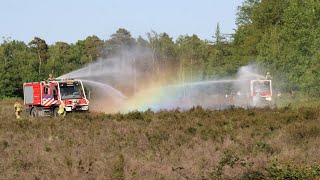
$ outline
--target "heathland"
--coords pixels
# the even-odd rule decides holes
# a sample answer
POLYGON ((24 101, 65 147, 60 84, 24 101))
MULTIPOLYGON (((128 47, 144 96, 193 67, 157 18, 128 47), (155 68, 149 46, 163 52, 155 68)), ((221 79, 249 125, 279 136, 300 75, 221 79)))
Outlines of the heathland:
POLYGON ((244 109, 240 108, 232 108, 224 110, 206 110, 200 107, 194 107, 187 111, 174 110, 155 112, 149 111, 141 112, 135 111, 123 114, 87 113, 68 114, 64 119, 45 118, 31 119, 25 115, 21 120, 16 120, 11 106, 1 105, 0 128, 0 173, 2 179, 196 179, 237 178, 250 179, 273 178, 310 179, 319 178, 320 174, 320 109, 319 102, 309 100, 307 104, 301 101, 299 106, 288 104, 281 107, 244 109))

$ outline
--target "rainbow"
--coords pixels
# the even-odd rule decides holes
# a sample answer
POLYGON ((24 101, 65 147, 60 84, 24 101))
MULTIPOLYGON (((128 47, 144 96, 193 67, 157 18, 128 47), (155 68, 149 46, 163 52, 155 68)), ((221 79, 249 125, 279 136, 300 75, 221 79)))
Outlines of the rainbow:
POLYGON ((183 92, 184 88, 183 87, 165 86, 160 86, 158 87, 150 87, 136 93, 133 97, 129 98, 129 99, 124 106, 121 111, 125 112, 138 110, 139 111, 145 111, 149 109, 156 111, 168 109, 173 109, 177 108, 181 105, 183 96, 183 92))

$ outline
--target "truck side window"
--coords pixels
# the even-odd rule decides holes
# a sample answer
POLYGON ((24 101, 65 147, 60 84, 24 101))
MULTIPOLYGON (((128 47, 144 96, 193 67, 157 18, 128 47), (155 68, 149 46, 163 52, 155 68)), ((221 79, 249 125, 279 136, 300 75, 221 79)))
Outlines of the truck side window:
POLYGON ((56 87, 54 85, 52 88, 51 86, 52 94, 55 100, 58 100, 56 87))
POLYGON ((43 92, 44 94, 48 94, 49 93, 48 90, 49 92, 49 87, 47 86, 45 86, 43 92))

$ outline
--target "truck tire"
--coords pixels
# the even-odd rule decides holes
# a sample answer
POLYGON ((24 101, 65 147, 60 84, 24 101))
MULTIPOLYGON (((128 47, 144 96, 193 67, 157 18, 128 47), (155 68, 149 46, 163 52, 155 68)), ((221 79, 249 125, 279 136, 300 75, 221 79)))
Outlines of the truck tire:
POLYGON ((37 118, 38 116, 38 112, 36 108, 32 108, 31 113, 30 114, 32 118, 37 118))
POLYGON ((59 117, 58 112, 59 108, 57 106, 53 111, 53 116, 54 118, 58 118, 59 117))

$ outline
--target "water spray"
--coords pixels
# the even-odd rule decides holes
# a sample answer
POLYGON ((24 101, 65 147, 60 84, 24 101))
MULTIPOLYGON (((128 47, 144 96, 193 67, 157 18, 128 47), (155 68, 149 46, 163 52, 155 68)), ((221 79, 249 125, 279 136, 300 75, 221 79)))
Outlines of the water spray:
MULTIPOLYGON (((149 48, 133 47, 132 49, 123 51, 109 59, 100 59, 95 62, 77 70, 61 76, 58 78, 75 78, 80 79, 93 90, 94 96, 91 101, 98 107, 103 106, 107 108, 97 111, 112 112, 126 112, 135 110, 139 110, 143 111, 149 109, 156 111, 164 109, 176 109, 174 108, 187 109, 198 105, 208 109, 223 109, 232 106, 236 106, 246 104, 242 103, 229 101, 229 97, 234 97, 238 94, 248 95, 248 84, 251 79, 264 79, 264 76, 260 75, 258 69, 251 65, 240 67, 236 78, 222 79, 216 79, 192 82, 185 82, 185 78, 182 83, 178 78, 170 77, 170 79, 176 79, 174 84, 167 81, 163 81, 163 74, 168 74, 163 70, 162 74, 155 71, 154 64, 152 57, 152 52, 149 48), (112 107, 112 110, 108 109, 108 107, 112 107)), ((94 111, 96 109, 90 108, 94 111)))

